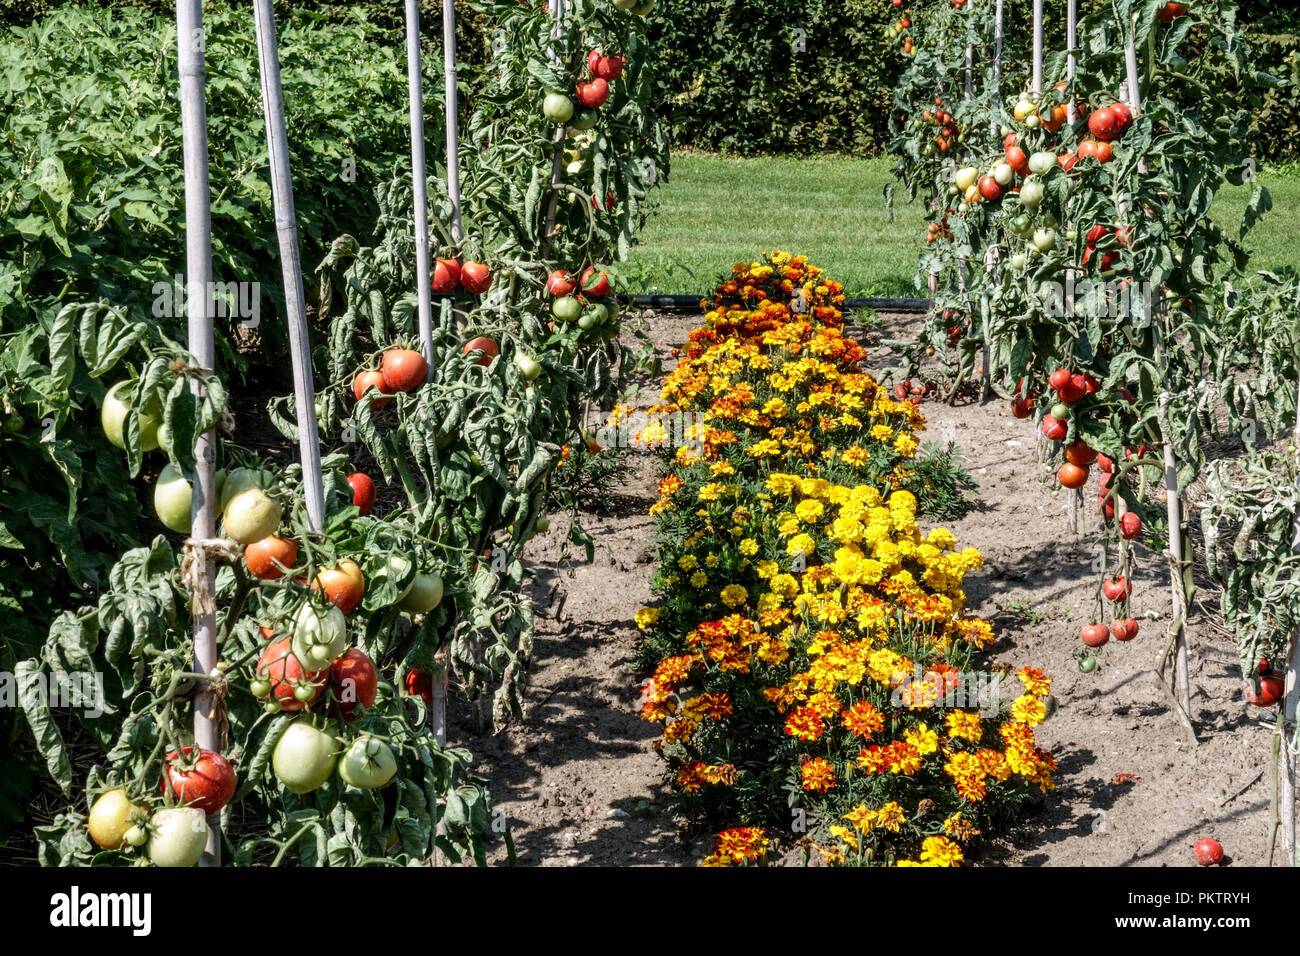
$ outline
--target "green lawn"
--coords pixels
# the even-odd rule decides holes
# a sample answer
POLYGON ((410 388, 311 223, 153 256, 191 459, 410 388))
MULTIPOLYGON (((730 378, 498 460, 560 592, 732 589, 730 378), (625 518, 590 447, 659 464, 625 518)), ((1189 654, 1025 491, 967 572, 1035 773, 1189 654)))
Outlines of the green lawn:
MULTIPOLYGON (((885 204, 884 187, 893 181, 889 159, 730 159, 693 155, 674 156, 671 182, 660 191, 660 210, 647 226, 632 259, 620 270, 629 293, 704 294, 733 262, 750 261, 771 248, 808 256, 847 288, 850 295, 917 297, 913 280, 917 256, 924 243, 925 223, 920 203, 908 204, 903 189, 896 191, 893 221, 885 204)), ((1255 265, 1261 269, 1300 264, 1300 245, 1295 242, 1294 214, 1300 210, 1300 174, 1264 169, 1259 178, 1273 195, 1275 211, 1254 230, 1247 244, 1257 252, 1255 265)), ((1214 217, 1235 233, 1249 189, 1228 187, 1216 198, 1214 217)))

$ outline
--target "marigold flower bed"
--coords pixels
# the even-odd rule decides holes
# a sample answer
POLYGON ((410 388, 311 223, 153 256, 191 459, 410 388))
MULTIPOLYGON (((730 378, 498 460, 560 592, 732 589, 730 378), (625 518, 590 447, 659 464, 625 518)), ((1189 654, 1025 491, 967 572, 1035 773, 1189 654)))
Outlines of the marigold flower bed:
POLYGON ((1008 827, 1031 789, 1051 789, 1054 758, 1036 744, 1033 728, 1043 721, 1050 680, 1034 667, 1018 670, 1019 694, 998 686, 1004 675, 979 666, 977 655, 994 640, 989 623, 965 614, 964 576, 983 560, 943 528, 921 532, 924 486, 912 481, 924 419, 913 402, 893 400, 861 366, 866 351, 844 333, 842 288, 803 258, 774 252, 755 264, 737 265, 707 305, 706 324, 691 333, 652 413, 695 415, 684 443, 666 453, 655 518, 660 562, 653 582, 659 601, 637 614, 652 675, 643 683, 642 717, 664 725, 656 747, 668 762, 680 810, 721 830, 706 866, 763 862, 775 846, 796 843, 831 864, 957 866, 980 837, 1008 827))

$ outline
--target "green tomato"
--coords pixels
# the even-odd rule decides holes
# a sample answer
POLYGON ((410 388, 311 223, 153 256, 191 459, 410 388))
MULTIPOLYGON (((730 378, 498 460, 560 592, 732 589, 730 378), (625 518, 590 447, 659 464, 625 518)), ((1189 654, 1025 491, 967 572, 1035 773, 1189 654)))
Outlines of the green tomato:
POLYGON ((1044 186, 1041 180, 1030 176, 1021 186, 1019 196, 1021 204, 1028 209, 1036 209, 1041 203, 1044 196, 1044 186))
POLYGON ((272 768, 276 776, 285 787, 296 794, 305 794, 317 789, 329 779, 337 764, 338 741, 331 735, 318 729, 306 718, 299 718, 288 726, 275 745, 272 756, 272 768))
POLYGON ((579 327, 584 330, 590 330, 595 328, 599 325, 599 321, 593 312, 585 312, 578 320, 579 327))
POLYGON ((638 16, 648 16, 654 9, 656 4, 656 0, 642 0, 631 9, 633 13, 638 16))
POLYGON ((230 471, 228 477, 222 472, 218 473, 224 476, 219 482, 220 492, 217 497, 219 508, 223 512, 231 499, 240 492, 250 488, 270 489, 275 484, 275 475, 271 470, 239 467, 230 471))
POLYGON ((186 535, 190 534, 192 526, 192 516, 193 490, 191 485, 180 472, 169 463, 160 470, 155 486, 154 493, 154 506, 157 517, 165 527, 174 532, 186 535))
POLYGON ((544 533, 549 530, 550 524, 549 518, 545 515, 541 515, 536 520, 534 527, 535 533, 544 533))
POLYGON ((263 704, 264 713, 273 715, 281 713, 281 705, 279 700, 270 700, 263 704))
POLYGON ((370 735, 365 735, 355 740, 340 759, 338 767, 339 774, 346 783, 359 789, 377 789, 386 786, 396 774, 397 762, 391 748, 384 742, 370 735))
POLYGON ((613 6, 617 9, 628 11, 631 11, 637 4, 640 0, 613 0, 613 6))
POLYGON ((301 606, 292 629, 291 648, 293 653, 308 671, 319 671, 328 668, 332 662, 347 650, 346 619, 338 607, 331 605, 324 610, 309 602, 301 606))
POLYGON ((1053 228, 1042 228, 1035 231, 1033 238, 1033 242, 1036 248, 1041 252, 1046 252, 1051 250, 1055 247, 1057 239, 1057 234, 1053 228))
POLYGON ((436 608, 442 599, 444 590, 441 578, 435 573, 418 572, 409 592, 398 604, 401 609, 413 614, 426 613, 436 608))
POLYGON ((1049 151, 1040 151, 1032 154, 1028 159, 1028 164, 1031 172, 1041 176, 1044 175, 1057 165, 1057 159, 1055 154, 1049 151))
POLYGON ((126 844, 137 848, 144 845, 148 840, 148 832, 146 828, 139 825, 132 825, 127 831, 124 838, 126 844))
POLYGON ((1079 659, 1078 664, 1079 670, 1085 674, 1093 672, 1097 665, 1096 657, 1090 654, 1084 656, 1079 659))
POLYGON ((574 116, 575 108, 573 101, 562 93, 551 93, 546 96, 543 105, 543 112, 546 119, 556 124, 565 124, 574 116))
MULTIPOLYGON (((113 386, 106 395, 101 411, 101 425, 108 440, 114 445, 122 449, 126 447, 124 428, 127 415, 133 406, 131 393, 135 384, 129 381, 122 381, 113 386)), ((158 431, 162 417, 160 408, 148 407, 138 415, 142 450, 149 451, 159 447, 158 431)))
POLYGON ((540 375, 542 371, 542 365, 535 359, 523 352, 517 351, 514 354, 514 361, 525 380, 531 382, 536 380, 540 375))
POLYGON ((552 311, 556 318, 564 322, 571 322, 579 318, 583 311, 582 303, 575 296, 563 296, 555 300, 552 304, 552 311))
POLYGON ((408 579, 406 584, 399 588, 399 592, 392 604, 399 604, 410 593, 415 581, 415 576, 411 574, 412 562, 401 554, 390 554, 386 559, 383 575, 396 582, 408 579))
POLYGON ((1008 164, 1004 162, 998 164, 993 168, 992 175, 996 183, 1004 188, 1011 185, 1015 177, 1015 170, 1008 164))
POLYGON ((599 111, 587 108, 580 108, 575 114, 570 124, 570 128, 580 131, 587 131, 593 129, 597 124, 599 120, 599 111))
POLYGON ((318 689, 314 684, 301 684, 294 689, 294 697, 299 701, 305 704, 312 702, 317 697, 318 689))
POLYGON ((271 689, 270 682, 263 679, 255 679, 249 683, 249 692, 255 697, 260 698, 265 697, 270 693, 271 689))
POLYGON ((1051 416, 1060 421, 1068 421, 1070 414, 1070 406, 1062 402, 1057 402, 1052 407, 1050 411, 1051 416))
POLYGON ((226 533, 238 543, 244 545, 252 544, 274 533, 279 527, 282 515, 281 505, 259 488, 248 488, 232 496, 226 505, 223 516, 223 525, 226 533))
POLYGON ((1025 257, 1023 253, 1016 253, 1011 257, 1010 262, 1012 269, 1018 272, 1024 269, 1026 262, 1025 257))
POLYGON ((150 819, 150 832, 148 842, 148 857, 157 867, 192 867, 199 861, 205 848, 208 836, 206 817, 203 810, 193 807, 176 807, 157 810, 150 819))

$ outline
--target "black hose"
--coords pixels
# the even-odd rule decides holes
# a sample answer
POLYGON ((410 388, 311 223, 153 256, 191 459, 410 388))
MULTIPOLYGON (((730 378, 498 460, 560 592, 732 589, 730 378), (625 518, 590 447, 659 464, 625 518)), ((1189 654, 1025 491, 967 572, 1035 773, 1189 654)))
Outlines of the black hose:
MULTIPOLYGON (((702 296, 670 295, 646 295, 633 297, 619 296, 619 303, 624 306, 632 304, 638 307, 675 311, 687 311, 696 312, 700 310, 702 296)), ((890 311, 924 311, 929 308, 930 300, 926 299, 880 298, 847 298, 845 305, 847 309, 867 308, 890 311)))

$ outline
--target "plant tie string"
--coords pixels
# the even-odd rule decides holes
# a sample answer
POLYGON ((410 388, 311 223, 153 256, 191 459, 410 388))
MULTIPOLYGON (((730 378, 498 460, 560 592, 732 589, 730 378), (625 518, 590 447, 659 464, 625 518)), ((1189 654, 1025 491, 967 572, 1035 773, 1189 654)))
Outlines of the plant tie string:
POLYGON ((215 614, 216 609, 214 596, 206 589, 206 572, 209 562, 233 564, 240 558, 240 551, 234 543, 222 538, 201 539, 189 538, 184 542, 181 570, 182 581, 191 594, 191 613, 196 617, 215 614))

